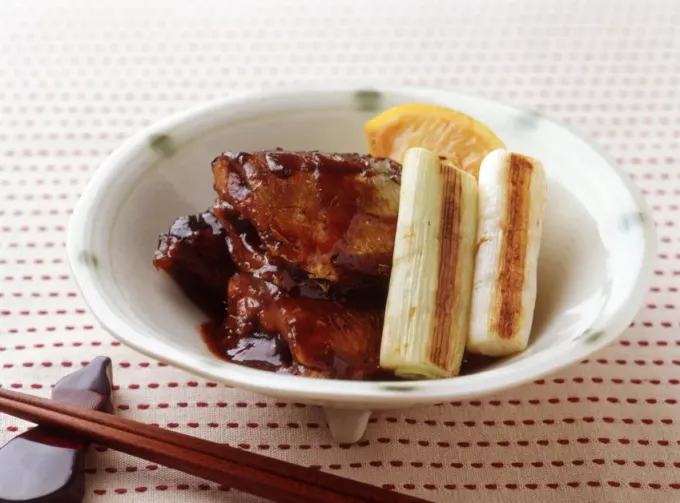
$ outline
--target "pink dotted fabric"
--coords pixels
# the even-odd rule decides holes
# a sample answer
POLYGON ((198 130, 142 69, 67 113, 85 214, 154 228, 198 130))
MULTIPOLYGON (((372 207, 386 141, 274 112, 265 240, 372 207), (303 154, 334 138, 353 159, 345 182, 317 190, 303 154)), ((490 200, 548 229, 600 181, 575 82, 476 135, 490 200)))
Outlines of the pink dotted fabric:
MULTIPOLYGON (((114 359, 117 414, 413 494, 434 501, 518 502, 666 502, 680 500, 680 318, 678 288, 680 277, 680 29, 680 3, 675 0, 571 0, 387 1, 320 1, 178 2, 105 1, 91 2, 4 0, 0 6, 0 385, 46 396, 55 380, 102 353, 114 359), (240 90, 267 89, 298 82, 347 80, 359 83, 368 80, 461 89, 533 109, 565 121, 595 138, 622 166, 645 193, 654 211, 660 241, 653 283, 635 323, 612 346, 565 371, 504 393, 475 400, 375 414, 364 441, 352 447, 333 445, 320 410, 227 388, 155 362, 118 344, 98 326, 77 292, 65 260, 65 231, 72 208, 94 170, 122 140, 144 126, 175 111, 240 90)), ((87 502, 120 501, 255 502, 254 498, 114 452, 94 448, 87 464, 87 502)), ((0 415, 0 442, 27 428, 26 423, 0 415)))

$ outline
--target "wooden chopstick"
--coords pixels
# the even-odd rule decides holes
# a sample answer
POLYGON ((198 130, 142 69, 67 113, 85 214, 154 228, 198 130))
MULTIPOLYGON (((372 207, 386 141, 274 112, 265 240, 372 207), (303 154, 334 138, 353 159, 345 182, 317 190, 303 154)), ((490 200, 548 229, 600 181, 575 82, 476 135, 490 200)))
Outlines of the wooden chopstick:
POLYGON ((134 456, 281 503, 374 503, 383 502, 406 503, 425 503, 425 500, 390 491, 370 485, 213 442, 131 420, 92 410, 9 390, 0 389, 0 411, 40 425, 48 426, 70 436, 97 443, 134 456))

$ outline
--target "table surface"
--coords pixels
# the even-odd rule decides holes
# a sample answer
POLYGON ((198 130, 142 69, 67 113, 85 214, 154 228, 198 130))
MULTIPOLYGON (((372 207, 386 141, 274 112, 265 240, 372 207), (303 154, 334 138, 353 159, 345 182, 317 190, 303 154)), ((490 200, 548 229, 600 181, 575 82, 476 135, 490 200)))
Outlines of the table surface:
MULTIPOLYGON (((115 361, 115 403, 118 414, 379 485, 384 485, 434 501, 521 502, 667 502, 680 500, 680 420, 677 399, 680 388, 680 315, 677 288, 680 277, 680 97, 680 1, 613 0, 386 1, 311 1, 188 2, 4 0, 0 9, 0 385, 45 395, 57 379, 102 353, 115 361), (269 89, 300 82, 372 81, 462 89, 536 110, 569 123, 591 136, 611 154, 646 194, 658 225, 659 247, 653 282, 635 322, 618 341, 590 359, 540 381, 477 400, 375 414, 364 441, 347 449, 333 444, 319 410, 227 388, 152 361, 118 344, 97 325, 76 289, 65 258, 65 231, 71 210, 96 167, 127 135, 173 112, 240 90, 269 89)), ((253 501, 257 499, 115 452, 94 449, 87 461, 87 501, 253 501)), ((27 424, 1 415, 0 441, 7 441, 27 424)))

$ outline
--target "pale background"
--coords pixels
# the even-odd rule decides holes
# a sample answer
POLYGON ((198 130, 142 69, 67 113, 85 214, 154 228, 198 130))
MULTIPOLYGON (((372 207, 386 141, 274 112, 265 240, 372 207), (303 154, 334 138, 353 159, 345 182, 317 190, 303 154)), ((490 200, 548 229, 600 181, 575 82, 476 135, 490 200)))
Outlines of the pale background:
MULTIPOLYGON (((668 502, 680 500, 680 418, 677 400, 680 383, 680 306, 676 285, 680 277, 680 98, 680 0, 367 1, 116 2, 3 1, 0 11, 0 385, 45 395, 59 377, 102 353, 115 359, 116 413, 373 483, 395 485, 399 490, 438 502, 668 502), (653 283, 635 323, 617 342, 591 359, 541 381, 476 401, 376 414, 363 443, 345 450, 332 443, 319 410, 228 389, 149 360, 119 345, 99 328, 76 291, 65 262, 64 233, 71 209, 95 168, 126 136, 169 113, 240 90, 270 89, 299 82, 340 80, 435 86, 464 90, 533 109, 571 124, 599 141, 644 191, 654 211, 661 243, 653 283)), ((245 502, 253 499, 115 452, 93 452, 88 461, 86 502, 147 501, 245 502)), ((0 441, 6 441, 27 424, 0 415, 0 441)))

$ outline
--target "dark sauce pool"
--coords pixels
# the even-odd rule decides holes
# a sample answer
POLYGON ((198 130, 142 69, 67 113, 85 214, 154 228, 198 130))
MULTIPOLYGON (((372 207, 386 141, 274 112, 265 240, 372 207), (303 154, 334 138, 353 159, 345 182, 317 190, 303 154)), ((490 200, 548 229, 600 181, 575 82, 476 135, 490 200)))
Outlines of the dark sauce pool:
MULTIPOLYGON (((210 320, 203 323, 198 327, 198 331, 210 352, 219 359, 253 368, 279 373, 314 376, 314 372, 295 364, 287 344, 280 336, 259 332, 238 339, 226 337, 221 320, 210 320)), ((475 354, 465 353, 461 367, 460 375, 471 375, 482 371, 500 359, 475 354)), ((363 376, 361 380, 372 381, 394 381, 403 380, 390 371, 382 369, 378 369, 369 375, 363 376)))
POLYGON ((293 358, 287 345, 279 336, 257 331, 251 334, 237 338, 227 336, 220 320, 210 320, 197 327, 204 342, 213 355, 225 361, 235 363, 262 370, 287 373, 293 373, 293 358))

